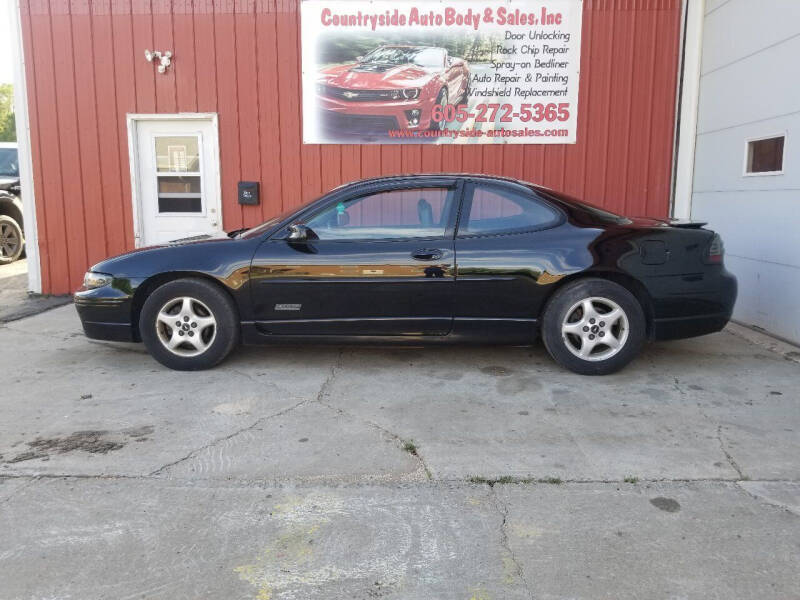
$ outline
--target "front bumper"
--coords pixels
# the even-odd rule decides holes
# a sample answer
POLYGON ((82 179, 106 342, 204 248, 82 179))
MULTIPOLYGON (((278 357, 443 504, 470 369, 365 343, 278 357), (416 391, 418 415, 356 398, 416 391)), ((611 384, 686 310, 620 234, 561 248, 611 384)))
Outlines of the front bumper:
POLYGON ((86 336, 91 339, 127 342, 139 342, 137 329, 132 324, 133 304, 133 293, 117 288, 113 284, 89 290, 80 290, 74 294, 73 299, 86 336))
POLYGON ((411 100, 355 102, 350 102, 324 96, 318 96, 318 105, 322 111, 323 118, 322 123, 327 128, 369 130, 376 133, 385 133, 392 129, 403 129, 424 130, 430 127, 432 110, 435 100, 422 98, 411 100), (409 118, 409 111, 420 110, 420 115, 416 124, 412 123, 409 118))

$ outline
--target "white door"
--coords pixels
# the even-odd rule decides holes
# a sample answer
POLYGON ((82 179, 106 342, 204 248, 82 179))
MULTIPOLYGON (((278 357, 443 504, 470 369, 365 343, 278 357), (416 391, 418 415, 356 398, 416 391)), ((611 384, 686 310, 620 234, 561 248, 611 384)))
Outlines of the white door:
POLYGON ((155 119, 134 121, 136 160, 138 179, 138 194, 134 194, 138 219, 136 246, 146 246, 198 235, 221 232, 219 173, 216 125, 213 119, 155 119))

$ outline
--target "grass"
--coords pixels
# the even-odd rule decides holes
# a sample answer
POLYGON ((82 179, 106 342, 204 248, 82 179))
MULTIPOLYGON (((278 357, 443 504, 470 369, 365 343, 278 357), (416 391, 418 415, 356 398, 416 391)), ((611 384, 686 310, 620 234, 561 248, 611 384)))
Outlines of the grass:
POLYGON ((414 440, 404 441, 403 450, 414 456, 418 456, 418 449, 416 445, 413 441, 414 440))
POLYGON ((623 479, 625 483, 635 484, 639 481, 638 477, 634 476, 627 476, 623 479))
POLYGON ((503 476, 496 478, 489 478, 478 476, 474 476, 467 479, 470 483, 487 485, 491 487, 497 484, 505 485, 508 484, 534 484, 534 483, 558 485, 564 483, 559 477, 535 478, 521 478, 510 476, 503 476))
POLYGON ((559 485, 563 483, 563 482, 560 478, 556 477, 549 477, 544 479, 541 479, 537 482, 542 483, 551 484, 555 485, 559 485))

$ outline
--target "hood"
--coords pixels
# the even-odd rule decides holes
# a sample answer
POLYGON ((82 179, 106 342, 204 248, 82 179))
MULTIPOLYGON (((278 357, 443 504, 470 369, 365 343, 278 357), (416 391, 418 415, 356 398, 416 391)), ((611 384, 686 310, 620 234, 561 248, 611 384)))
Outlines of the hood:
POLYGON ((203 234, 186 237, 144 247, 138 248, 126 254, 130 254, 143 251, 154 249, 188 245, 216 241, 222 241, 231 239, 226 232, 219 232, 211 234, 203 234))
POLYGON ((160 247, 183 245, 201 242, 227 240, 231 239, 228 233, 223 231, 210 234, 203 234, 172 240, 161 245, 160 247))
POLYGON ((399 88, 422 87, 429 81, 435 72, 435 69, 427 69, 414 64, 390 65, 359 63, 354 63, 347 65, 342 65, 323 70, 320 74, 319 83, 350 89, 390 89, 399 88))
POLYGON ((0 190, 8 190, 13 187, 19 186, 20 181, 19 177, 0 177, 0 190))
POLYGON ((108 272, 113 266, 126 258, 144 253, 168 249, 171 248, 198 244, 223 242, 232 240, 227 233, 223 232, 212 234, 206 234, 177 239, 162 243, 138 248, 129 251, 106 259, 92 266, 90 270, 100 272, 108 272))

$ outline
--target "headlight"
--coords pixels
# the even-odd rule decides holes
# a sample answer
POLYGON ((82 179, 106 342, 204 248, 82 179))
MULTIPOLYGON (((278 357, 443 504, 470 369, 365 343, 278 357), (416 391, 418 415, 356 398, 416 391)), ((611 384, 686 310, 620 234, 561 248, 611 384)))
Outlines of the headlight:
POLYGON ((114 278, 110 275, 88 271, 84 277, 83 287, 86 289, 94 289, 109 285, 114 278))
POLYGON ((418 98, 420 94, 420 90, 416 88, 409 89, 403 89, 393 90, 388 93, 391 99, 395 100, 408 99, 414 99, 418 98))

